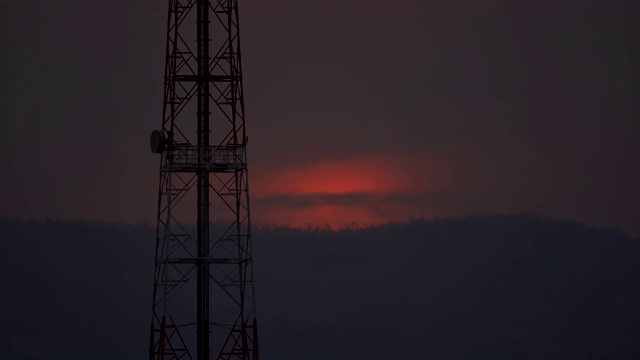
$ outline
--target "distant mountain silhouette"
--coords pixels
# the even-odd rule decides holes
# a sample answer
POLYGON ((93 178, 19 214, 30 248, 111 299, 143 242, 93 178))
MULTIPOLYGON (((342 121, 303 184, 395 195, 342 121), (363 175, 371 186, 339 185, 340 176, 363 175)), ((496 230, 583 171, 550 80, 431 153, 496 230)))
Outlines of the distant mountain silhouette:
MULTIPOLYGON (((365 229, 334 232, 318 229, 304 231, 278 227, 261 227, 254 230, 256 285, 262 359, 307 359, 640 359, 640 238, 630 238, 619 230, 592 228, 572 221, 555 221, 531 215, 505 215, 444 219, 391 224, 365 229)), ((0 359, 139 359, 147 356, 153 264, 154 234, 153 228, 86 221, 19 221, 0 216, 2 293, 0 297, 0 359)))

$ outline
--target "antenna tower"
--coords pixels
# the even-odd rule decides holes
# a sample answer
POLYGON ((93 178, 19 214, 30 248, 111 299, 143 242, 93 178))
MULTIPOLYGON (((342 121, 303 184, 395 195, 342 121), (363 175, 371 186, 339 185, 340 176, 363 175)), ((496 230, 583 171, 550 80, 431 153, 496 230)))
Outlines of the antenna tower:
POLYGON ((238 0, 169 0, 162 128, 153 132, 151 138, 151 151, 161 154, 152 314, 149 359, 230 359, 259 360, 254 295, 246 147, 247 142, 242 84, 238 5, 238 0))

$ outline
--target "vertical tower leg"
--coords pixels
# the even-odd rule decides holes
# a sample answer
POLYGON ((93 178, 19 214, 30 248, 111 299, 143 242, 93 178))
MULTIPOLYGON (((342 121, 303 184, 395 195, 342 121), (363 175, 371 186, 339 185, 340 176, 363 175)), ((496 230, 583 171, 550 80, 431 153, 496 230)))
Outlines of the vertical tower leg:
MULTIPOLYGON (((197 171, 197 260, 197 360, 208 360, 210 351, 209 310, 210 282, 209 273, 210 267, 209 250, 210 246, 209 239, 209 169, 200 167, 197 171)), ((197 36, 198 72, 196 81, 197 85, 197 132, 198 140, 197 144, 200 165, 210 163, 209 154, 209 49, 209 0, 197 0, 197 36)))

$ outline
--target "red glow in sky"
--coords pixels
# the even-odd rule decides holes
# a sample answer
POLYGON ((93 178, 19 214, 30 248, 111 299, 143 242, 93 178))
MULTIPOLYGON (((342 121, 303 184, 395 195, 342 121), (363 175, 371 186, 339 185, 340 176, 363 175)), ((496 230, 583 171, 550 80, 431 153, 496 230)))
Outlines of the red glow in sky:
POLYGON ((349 226, 363 226, 430 215, 430 210, 403 203, 398 198, 405 198, 442 189, 445 185, 443 167, 434 161, 410 159, 405 156, 371 156, 331 161, 323 161, 279 171, 267 171, 259 175, 258 187, 251 190, 256 201, 255 221, 297 226, 320 225, 328 225, 334 228, 349 226))

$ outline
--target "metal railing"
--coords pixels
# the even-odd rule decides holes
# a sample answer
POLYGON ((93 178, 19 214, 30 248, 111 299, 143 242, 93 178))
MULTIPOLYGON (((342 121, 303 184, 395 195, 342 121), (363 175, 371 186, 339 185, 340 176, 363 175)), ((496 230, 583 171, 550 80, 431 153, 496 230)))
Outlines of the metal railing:
POLYGON ((198 168, 207 168, 225 170, 237 170, 246 167, 246 150, 244 146, 240 147, 232 146, 216 146, 205 148, 199 148, 196 146, 179 146, 177 147, 171 147, 166 150, 166 164, 174 170, 198 168))

